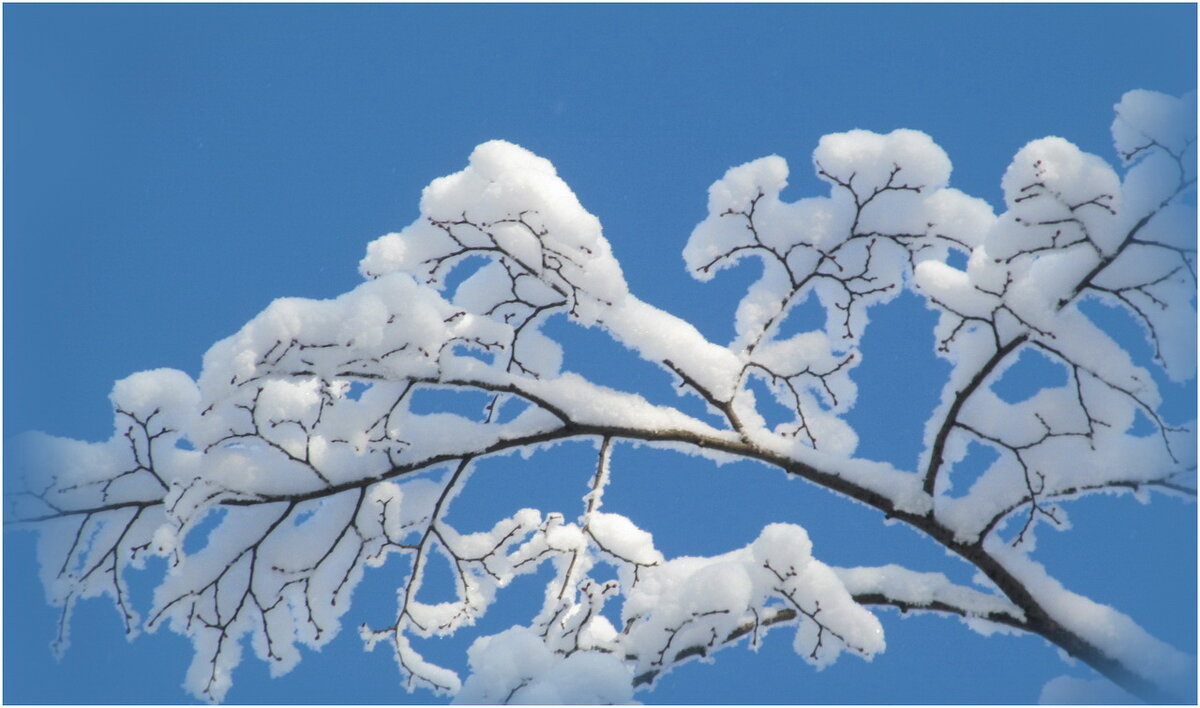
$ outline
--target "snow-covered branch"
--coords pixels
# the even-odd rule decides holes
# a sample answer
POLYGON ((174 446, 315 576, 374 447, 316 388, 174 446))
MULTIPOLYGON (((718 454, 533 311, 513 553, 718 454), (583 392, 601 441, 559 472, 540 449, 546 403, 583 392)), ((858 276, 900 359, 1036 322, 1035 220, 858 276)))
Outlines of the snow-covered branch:
POLYGON ((47 599, 62 610, 56 648, 65 649, 77 599, 110 595, 129 634, 165 626, 192 639, 196 654, 185 685, 201 699, 224 700, 245 639, 277 675, 334 638, 363 573, 397 558, 404 568, 394 616, 359 629, 367 648, 389 645, 406 683, 471 702, 622 702, 684 662, 789 626, 798 657, 820 668, 847 652, 867 659, 884 650, 883 626, 870 608, 949 614, 984 632, 1000 627, 1043 637, 1131 691, 1151 699, 1166 697, 1188 662, 1118 612, 1069 592, 1031 557, 1038 528, 1065 529, 1067 504, 1088 494, 1162 492, 1195 498, 1195 429, 1164 410, 1161 383, 1195 379, 1195 145, 1184 100, 1135 91, 1122 98, 1113 132, 1125 174, 1060 138, 1037 139, 1018 152, 1003 179, 1005 211, 949 187, 950 158, 922 132, 852 132, 822 137, 812 160, 829 194, 784 202, 788 165, 775 155, 732 168, 709 189, 708 213, 683 248, 687 269, 702 282, 752 256, 762 272, 738 305, 730 345, 712 343, 693 326, 632 294, 600 226, 544 158, 499 140, 476 147, 466 168, 427 186, 416 222, 371 243, 359 267, 365 282, 334 300, 281 299, 207 352, 199 379, 168 369, 136 373, 113 387, 114 436, 97 444, 33 434, 25 441, 26 487, 9 498, 9 522, 37 530, 47 599), (901 567, 835 568, 818 559, 800 518, 770 524, 747 546, 710 557, 665 557, 637 520, 603 507, 616 449, 645 444, 726 460, 750 459, 832 491, 915 529, 977 570, 978 588, 953 584, 943 575, 901 567), (939 402, 926 424, 922 458, 912 470, 855 457, 860 435, 850 422, 872 309, 908 290, 938 314, 934 352, 950 364, 939 402), (518 452, 534 465, 538 450, 571 441, 598 448, 579 509, 514 509, 471 532, 455 526, 450 512, 478 464, 518 452), (554 318, 601 331, 647 362, 713 415, 703 419, 677 403, 595 383, 564 368, 564 348, 543 329, 554 318), (410 639, 453 634, 473 625, 516 577, 552 568, 541 607, 527 624, 475 640, 468 678, 426 659, 410 639), (1043 383, 1023 401, 1003 398, 994 387, 1024 356, 1040 356, 1065 371, 1064 384, 1043 383), (1153 355, 1141 364, 1089 309, 1091 300, 1119 308, 1140 324, 1153 355), (131 600, 124 574, 154 554, 170 561, 145 622, 131 600), (991 448, 996 457, 969 486, 960 482, 971 445, 991 448), (824 326, 786 328, 789 318, 810 301, 824 310, 824 326), (432 564, 445 562, 454 583, 441 598, 425 580, 432 564), (421 400, 449 401, 468 391, 485 403, 429 411, 421 400), (776 399, 787 419, 770 426, 755 387, 776 399), (1131 644, 1155 654, 1151 664, 1130 652, 1131 644))

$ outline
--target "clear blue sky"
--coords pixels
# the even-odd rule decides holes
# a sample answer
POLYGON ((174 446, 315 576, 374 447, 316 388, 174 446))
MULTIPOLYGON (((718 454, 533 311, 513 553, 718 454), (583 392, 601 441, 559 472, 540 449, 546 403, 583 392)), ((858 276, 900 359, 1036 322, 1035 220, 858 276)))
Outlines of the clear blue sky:
MULTIPOLYGON (((97 441, 112 433, 107 395, 114 380, 141 369, 171 366, 197 375, 202 353, 279 296, 330 297, 353 288, 366 242, 413 220, 420 190, 430 179, 459 170, 476 143, 504 137, 552 160, 589 210, 599 216, 635 294, 692 321, 713 340, 728 341, 736 299, 756 274, 748 264, 703 286, 685 274, 679 251, 705 211, 706 187, 732 165, 777 152, 793 165, 789 198, 825 192, 808 167, 819 136, 853 128, 925 130, 949 153, 955 167, 951 185, 999 204, 999 180, 1013 153, 1031 138, 1058 134, 1111 161, 1111 105, 1132 87, 1180 94, 1196 88, 1196 7, 1140 5, 1092 6, 299 6, 8 5, 4 6, 4 436, 32 429, 97 441)), ((869 665, 849 655, 819 674, 792 653, 785 633, 770 636, 758 656, 736 648, 673 672, 644 702, 789 703, 1030 702, 1054 675, 1088 676, 1038 639, 978 636, 951 619, 883 614, 890 649, 869 665)), ((876 514, 752 464, 715 468, 691 458, 621 447, 606 504, 646 525, 667 555, 716 553, 744 546, 770 521, 804 524, 824 561, 843 566, 901 561, 968 581, 966 569, 903 527, 884 527, 876 514), (721 517, 722 537, 700 532, 699 518, 721 517)), ((56 614, 40 602, 29 535, 4 536, 4 702, 193 702, 180 687, 191 651, 186 640, 165 631, 125 643, 115 610, 100 600, 80 604, 70 652, 57 664, 49 652, 56 614)), ((1163 640, 1196 652, 1195 507, 1161 498, 1148 510, 1129 500, 1100 498, 1074 506, 1075 533, 1041 533, 1038 551, 1070 588, 1123 609, 1163 640)), ((943 373, 931 356, 931 314, 902 302, 869 329, 856 414, 864 454, 911 467, 943 373)), ((405 695, 388 652, 363 653, 353 626, 395 609, 387 573, 367 574, 341 637, 282 679, 269 680, 265 664, 248 657, 237 671, 229 702, 423 702, 430 694, 405 695)), ((453 513, 469 517, 502 502, 496 490, 532 487, 549 508, 575 509, 586 474, 593 450, 565 445, 519 469, 499 465, 479 473, 453 513)), ((658 396, 667 380, 591 333, 586 351, 566 364, 602 378, 629 371, 658 396)), ((527 620, 539 600, 529 579, 487 618, 485 633, 527 620)), ((429 654, 463 662, 462 641, 429 654)), ((148 584, 134 588, 148 605, 148 584)))

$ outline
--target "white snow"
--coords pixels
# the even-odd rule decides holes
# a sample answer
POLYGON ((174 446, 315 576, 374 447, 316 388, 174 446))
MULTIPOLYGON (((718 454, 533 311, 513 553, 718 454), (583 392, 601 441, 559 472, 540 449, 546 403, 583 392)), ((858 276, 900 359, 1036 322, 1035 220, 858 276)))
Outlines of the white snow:
MULTIPOLYGON (((784 202, 789 165, 774 155, 731 168, 708 189, 708 212, 682 249, 688 272, 703 282, 750 256, 760 259, 761 275, 737 304, 729 345, 709 341, 696 326, 632 294, 600 226, 547 160, 503 140, 479 145, 464 168, 427 186, 415 222, 370 243, 359 266, 365 282, 333 299, 280 298, 206 353, 198 380, 169 368, 136 373, 113 386, 114 434, 96 444, 32 434, 15 446, 31 480, 18 518, 39 519, 39 572, 49 602, 64 609, 63 649, 75 601, 106 594, 122 609, 127 633, 164 626, 191 639, 196 652, 184 685, 206 701, 225 698, 244 644, 280 675, 336 636, 363 573, 399 553, 410 574, 398 587, 396 613, 359 630, 368 648, 388 642, 405 681, 467 702, 584 703, 631 702, 634 677, 654 678, 693 656, 708 656, 735 641, 759 642, 772 627, 795 626, 792 645, 803 661, 822 669, 846 650, 868 660, 886 648, 881 624, 853 595, 874 594, 914 607, 948 606, 981 632, 1003 626, 984 621, 995 612, 1020 620, 1023 611, 1006 598, 899 565, 836 569, 817 559, 805 529, 793 523, 766 523, 757 540, 709 557, 663 555, 641 521, 599 501, 609 478, 609 446, 635 441, 727 461, 737 454, 812 471, 878 501, 878 510, 920 516, 960 542, 982 542, 1054 620, 1146 679, 1174 687, 1194 680, 1195 659, 1153 638, 1124 614, 1067 589, 1032 557, 1037 527, 1070 528, 1064 504, 1090 492, 1138 494, 1195 466, 1195 432, 1164 417, 1162 381, 1195 379, 1195 207, 1183 193, 1195 178, 1194 99, 1133 90, 1122 98, 1112 130, 1125 172, 1055 136, 1032 141, 1018 151, 1003 177, 1004 211, 950 187, 951 160, 925 133, 851 131, 822 137, 812 160, 829 193, 784 202), (872 309, 908 290, 937 312, 936 353, 950 364, 916 470, 855 456, 864 431, 851 425, 872 309), (461 532, 447 519, 479 459, 518 452, 525 456, 572 437, 603 443, 582 511, 522 508, 461 532), (542 326, 556 315, 572 325, 595 328, 662 370, 663 381, 700 398, 721 423, 706 423, 674 406, 677 400, 599 385, 563 368, 569 354, 542 326), (448 635, 476 623, 514 578, 537 571, 551 569, 541 607, 529 623, 474 641, 467 680, 423 657, 408 638, 448 635), (1067 378, 1011 403, 992 389, 1027 350, 1058 364, 1067 378), (165 556, 169 566, 145 618, 130 607, 122 573, 149 555, 165 556), (1145 362, 1079 304, 1089 298, 1123 310, 1141 327, 1153 361, 1145 362), (414 396, 482 391, 489 408, 421 413, 414 396), (973 441, 997 452, 996 460, 969 485, 950 483, 973 441), (807 301, 824 308, 825 326, 782 335, 788 315, 807 301), (449 567, 454 587, 439 598, 424 582, 428 568, 449 567), (509 420, 494 414, 509 396, 527 407, 509 420), (783 423, 767 427, 767 406, 784 407, 783 423), (619 597, 621 627, 600 613, 619 597), (1128 434, 1138 419, 1150 422, 1151 435, 1128 434)), ((1092 693, 1093 685, 1062 676, 1047 684, 1042 699, 1065 701, 1092 693)))

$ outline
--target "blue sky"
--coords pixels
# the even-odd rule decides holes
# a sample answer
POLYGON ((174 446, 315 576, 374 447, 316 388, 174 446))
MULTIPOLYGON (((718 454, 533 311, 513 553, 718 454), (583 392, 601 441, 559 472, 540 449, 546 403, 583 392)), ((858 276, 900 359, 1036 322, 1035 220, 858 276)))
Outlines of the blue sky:
MULTIPOLYGON (((114 380, 141 369, 171 366, 197 375, 202 353, 279 296, 330 297, 351 289, 366 242, 415 219, 420 189, 431 179, 461 169, 474 145, 492 138, 508 139, 552 160, 588 210, 599 216, 632 289, 643 299, 692 321, 712 340, 729 341, 735 302, 757 273, 747 264, 704 285, 686 275, 679 252, 705 211, 706 187, 733 165, 776 152, 793 165, 789 198, 826 192, 809 170, 809 156, 821 134, 855 128, 925 130, 955 163, 951 185, 999 205, 999 180, 1013 153, 1032 138, 1058 134, 1111 161, 1111 107, 1127 89, 1146 88, 1178 95, 1195 88, 1196 9, 1193 5, 879 6, 153 6, 5 5, 4 11, 4 437, 29 429, 97 441, 112 433, 107 395, 114 380)), ((870 665, 848 656, 820 674, 802 663, 783 634, 771 636, 757 656, 738 648, 677 670, 643 701, 783 703, 1030 702, 1055 675, 1088 676, 1038 639, 978 636, 953 620, 883 614, 890 649, 870 665)), ((883 527, 877 514, 754 465, 715 466, 666 453, 620 447, 606 505, 643 523, 667 555, 717 553, 746 545, 768 521, 794 521, 808 528, 820 558, 836 566, 903 561, 969 581, 963 566, 903 527, 883 527), (722 517, 720 538, 699 528, 713 513, 722 517)), ((185 639, 165 632, 125 643, 114 610, 100 601, 84 602, 75 615, 74 647, 56 664, 48 649, 56 614, 40 602, 29 535, 6 532, 4 540, 4 702, 193 702, 180 687, 191 649, 185 639)), ((1107 496, 1075 505, 1073 533, 1041 533, 1038 552, 1071 588, 1127 611, 1155 635, 1195 653, 1195 506, 1161 498, 1149 509, 1107 496)), ((903 300, 872 319, 856 412, 862 454, 910 467, 945 370, 931 358, 932 313, 903 300)), ((405 695, 387 652, 364 653, 352 630, 318 654, 308 654, 294 673, 274 681, 255 659, 242 663, 228 699, 235 703, 428 701, 430 694, 405 695)), ((453 513, 482 515, 505 498, 493 490, 533 489, 548 507, 575 508, 594 452, 582 445, 561 447, 524 466, 481 469, 453 513)), ((630 376, 654 395, 666 392, 666 379, 593 333, 583 333, 566 366, 604 378, 630 376)), ((346 627, 394 610, 386 571, 363 582, 346 627)), ((485 633, 527 620, 538 602, 532 578, 488 616, 485 633)), ((429 649, 430 656, 462 657, 462 641, 429 649)), ((1186 410, 1196 394, 1187 388, 1174 392, 1186 410)), ((147 604, 149 584, 134 585, 147 604)))

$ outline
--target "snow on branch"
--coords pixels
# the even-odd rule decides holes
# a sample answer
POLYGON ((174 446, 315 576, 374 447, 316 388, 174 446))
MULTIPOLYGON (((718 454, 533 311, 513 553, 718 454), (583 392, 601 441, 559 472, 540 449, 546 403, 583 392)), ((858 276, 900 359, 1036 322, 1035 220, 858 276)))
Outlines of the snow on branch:
POLYGON ((787 163, 775 155, 732 168, 709 188, 708 213, 683 248, 688 272, 703 281, 751 256, 762 270, 737 306, 732 343, 711 343, 691 324, 631 294, 597 217, 588 213, 548 160, 501 140, 478 146, 463 170, 428 185, 415 223, 371 242, 359 267, 365 282, 334 300, 280 299, 206 353, 200 377, 163 369, 133 374, 113 388, 114 433, 106 442, 90 443, 34 434, 23 440, 26 487, 9 496, 9 522, 37 530, 41 580, 49 602, 62 610, 54 648, 68 647, 71 611, 80 598, 111 597, 128 634, 165 627, 190 638, 196 651, 185 686, 206 701, 224 700, 246 645, 279 675, 334 638, 363 574, 384 564, 404 568, 394 614, 358 628, 366 647, 390 646, 405 684, 473 702, 627 702, 677 665, 788 626, 799 658, 821 668, 846 653, 869 659, 886 647, 875 607, 955 615, 984 632, 997 626, 1042 636, 1140 697, 1161 698, 1189 663, 1118 612, 1063 589, 1031 556, 1038 527, 1066 529, 1069 501, 1094 493, 1195 495, 1195 428, 1164 412, 1161 385, 1195 378, 1195 174, 1194 101, 1134 90, 1118 104, 1113 133, 1124 174, 1059 137, 1034 140, 1019 151, 1003 177, 1004 211, 949 187, 950 158, 925 134, 910 130, 825 135, 812 156, 828 194, 786 202, 787 163), (980 588, 954 585, 944 575, 900 567, 836 568, 816 558, 804 527, 769 519, 748 546, 710 557, 665 557, 638 521, 603 505, 616 446, 652 444, 717 460, 750 459, 810 481, 911 527, 976 569, 980 588), (863 339, 874 309, 908 289, 938 313, 934 348, 951 368, 926 430, 920 465, 907 470, 855 457, 860 435, 846 417, 857 402, 863 339), (517 451, 535 466, 539 449, 571 440, 598 448, 579 509, 514 509, 469 531, 452 524, 450 510, 480 464, 517 451), (552 318, 605 332, 715 414, 711 423, 635 391, 601 386, 563 368, 564 347, 543 329, 552 318), (474 625, 515 577, 551 568, 541 608, 524 624, 474 641, 466 678, 422 656, 412 639, 453 634, 474 625), (1003 398, 993 387, 1025 355, 1043 357, 1066 374, 1020 401, 1003 398), (134 607, 125 575, 154 555, 170 566, 146 612, 134 607), (1153 356, 1138 362, 1089 300, 1118 308, 1141 327, 1153 356), (428 412, 417 400, 465 391, 482 393, 483 406, 428 412), (968 485, 960 467, 971 444, 992 448, 996 459, 968 485), (809 301, 820 305, 825 323, 785 335, 788 318, 809 301), (769 426, 753 385, 765 387, 787 419, 769 426), (425 576, 438 564, 449 568, 453 586, 440 597, 425 576))

